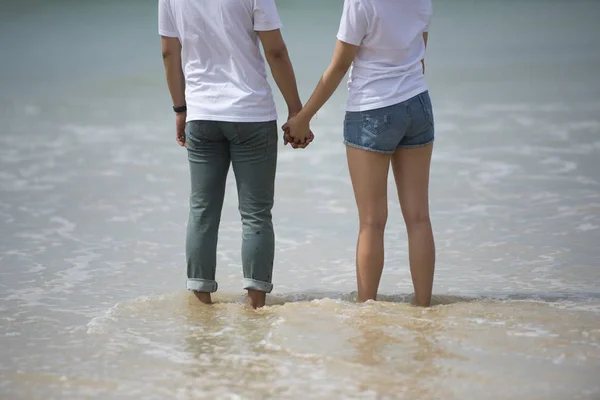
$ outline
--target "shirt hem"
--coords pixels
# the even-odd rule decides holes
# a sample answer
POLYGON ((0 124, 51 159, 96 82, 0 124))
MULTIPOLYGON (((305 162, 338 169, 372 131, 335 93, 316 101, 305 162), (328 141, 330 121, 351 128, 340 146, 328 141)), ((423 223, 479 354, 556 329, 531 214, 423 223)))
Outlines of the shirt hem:
POLYGON ((277 113, 273 114, 261 116, 236 116, 214 115, 209 115, 190 113, 188 109, 188 113, 186 118, 186 122, 195 121, 209 121, 228 122, 243 123, 250 122, 248 123, 261 122, 269 122, 277 120, 277 113))
POLYGON ((428 90, 427 86, 424 85, 419 88, 405 94, 401 96, 395 97, 392 99, 375 103, 363 104, 356 106, 347 105, 346 111, 351 112, 359 112, 368 111, 376 109, 382 108, 401 103, 410 99, 428 90))

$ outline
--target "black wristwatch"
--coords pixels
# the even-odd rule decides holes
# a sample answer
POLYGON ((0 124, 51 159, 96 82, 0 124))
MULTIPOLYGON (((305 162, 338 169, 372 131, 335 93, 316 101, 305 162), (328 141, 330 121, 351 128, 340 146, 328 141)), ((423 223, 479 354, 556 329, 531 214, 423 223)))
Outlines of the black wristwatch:
POLYGON ((185 105, 181 106, 178 106, 180 107, 174 106, 173 109, 176 114, 177 113, 183 113, 187 111, 187 106, 185 105))

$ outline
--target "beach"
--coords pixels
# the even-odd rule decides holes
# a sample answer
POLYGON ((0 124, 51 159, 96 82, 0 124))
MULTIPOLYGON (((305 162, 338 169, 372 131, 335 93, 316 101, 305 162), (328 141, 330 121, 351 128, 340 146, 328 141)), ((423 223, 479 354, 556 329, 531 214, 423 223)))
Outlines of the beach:
MULTIPOLYGON (((386 258, 378 302, 357 304, 354 260, 358 220, 342 139, 346 92, 344 83, 313 121, 314 141, 306 150, 292 150, 280 141, 274 217, 276 240, 274 290, 264 309, 255 311, 247 307, 242 289, 241 228, 233 173, 229 177, 219 239, 216 305, 203 306, 185 290, 185 229, 188 215, 189 175, 186 151, 176 144, 172 106, 164 78, 154 2, 137 0, 90 2, 29 0, 0 6, 0 330, 0 399, 257 399, 268 398, 355 399, 497 399, 596 400, 600 398, 600 200, 600 60, 600 3, 592 1, 435 1, 425 72, 437 123, 431 174, 430 203, 437 253, 433 308, 412 307, 406 235, 392 177, 389 183, 389 217, 386 232, 386 258)), ((305 102, 332 57, 342 1, 276 1, 302 97, 305 102)), ((287 115, 284 101, 273 84, 281 126, 287 115)))

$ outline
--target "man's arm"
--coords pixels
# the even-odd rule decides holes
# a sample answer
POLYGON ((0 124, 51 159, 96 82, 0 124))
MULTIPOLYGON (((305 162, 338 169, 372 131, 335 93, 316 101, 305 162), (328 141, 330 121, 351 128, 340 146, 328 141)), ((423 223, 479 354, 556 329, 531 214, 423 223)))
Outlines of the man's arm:
MULTIPOLYGON (((181 55, 181 45, 179 39, 174 37, 168 37, 162 36, 161 42, 162 44, 162 54, 166 75, 167 82, 174 107, 181 107, 186 105, 185 94, 185 78, 183 73, 181 55)), ((185 146, 185 134, 186 112, 176 113, 176 140, 181 146, 185 146)))
POLYGON ((162 36, 162 54, 168 86, 174 106, 178 107, 186 105, 185 98, 185 79, 183 73, 181 55, 181 45, 178 38, 162 36))
POLYGON ((274 80, 282 94, 287 105, 290 116, 296 115, 301 109, 302 105, 298 92, 295 75, 288 51, 279 29, 275 30, 257 32, 263 47, 266 59, 270 67, 274 80))

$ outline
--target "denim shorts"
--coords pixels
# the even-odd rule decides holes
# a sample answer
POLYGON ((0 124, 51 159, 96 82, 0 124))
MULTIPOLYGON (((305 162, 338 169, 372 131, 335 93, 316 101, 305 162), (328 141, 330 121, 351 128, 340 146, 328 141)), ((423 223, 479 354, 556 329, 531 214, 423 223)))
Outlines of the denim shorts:
POLYGON ((349 146, 365 150, 388 154, 392 154, 399 148, 414 148, 428 145, 434 141, 434 120, 431 101, 428 90, 410 99, 400 103, 382 108, 358 112, 346 112, 344 124, 344 143, 349 146))

